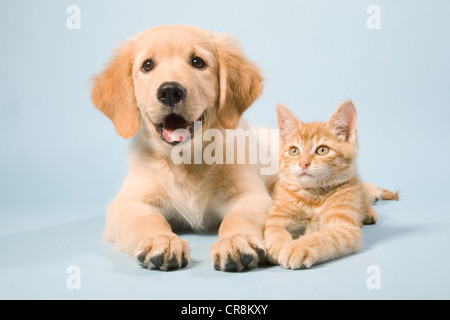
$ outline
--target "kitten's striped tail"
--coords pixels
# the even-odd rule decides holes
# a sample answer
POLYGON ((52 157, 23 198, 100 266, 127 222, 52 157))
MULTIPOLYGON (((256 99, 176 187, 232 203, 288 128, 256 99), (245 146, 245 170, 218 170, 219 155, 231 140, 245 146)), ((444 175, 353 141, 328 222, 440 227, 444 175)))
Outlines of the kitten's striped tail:
POLYGON ((371 204, 375 203, 380 200, 399 200, 399 191, 394 192, 390 190, 381 188, 374 184, 366 182, 364 182, 363 185, 365 189, 367 197, 371 204))
POLYGON ((387 189, 380 188, 381 191, 382 189, 382 200, 399 200, 399 191, 394 192, 387 189))

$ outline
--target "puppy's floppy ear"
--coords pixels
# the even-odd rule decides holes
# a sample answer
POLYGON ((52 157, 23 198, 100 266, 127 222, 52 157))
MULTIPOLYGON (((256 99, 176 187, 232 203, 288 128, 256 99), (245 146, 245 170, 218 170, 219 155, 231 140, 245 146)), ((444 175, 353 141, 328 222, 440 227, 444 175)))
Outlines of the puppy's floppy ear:
POLYGON ((118 134, 127 139, 133 136, 138 130, 140 126, 140 114, 136 103, 132 73, 133 62, 134 56, 133 41, 131 40, 125 43, 117 50, 115 55, 103 72, 94 78, 94 86, 91 93, 91 97, 94 105, 108 117, 111 119, 118 134))
POLYGON ((260 71, 256 65, 248 60, 242 51, 232 38, 224 34, 214 34, 214 40, 216 48, 219 67, 219 106, 217 112, 218 118, 224 128, 231 129, 236 128, 240 118, 244 112, 260 95, 263 89, 263 78, 260 71))

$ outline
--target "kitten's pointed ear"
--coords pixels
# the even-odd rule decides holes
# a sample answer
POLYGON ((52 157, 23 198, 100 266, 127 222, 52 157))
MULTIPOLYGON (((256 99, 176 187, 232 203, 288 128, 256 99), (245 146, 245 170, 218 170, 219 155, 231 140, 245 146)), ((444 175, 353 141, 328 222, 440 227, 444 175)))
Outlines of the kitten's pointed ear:
POLYGON ((356 141, 357 133, 357 116, 355 107, 351 100, 346 100, 337 107, 334 113, 331 117, 327 124, 341 140, 346 142, 353 143, 356 141))
POLYGON ((277 119, 279 131, 280 131, 280 135, 283 139, 296 132, 296 131, 301 124, 301 122, 287 107, 282 104, 278 104, 277 107, 277 119))

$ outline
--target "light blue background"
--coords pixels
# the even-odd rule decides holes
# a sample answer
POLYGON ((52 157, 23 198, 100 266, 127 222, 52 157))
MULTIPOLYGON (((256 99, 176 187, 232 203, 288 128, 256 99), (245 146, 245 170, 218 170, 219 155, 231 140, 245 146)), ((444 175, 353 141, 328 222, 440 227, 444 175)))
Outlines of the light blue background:
POLYGON ((450 225, 449 184, 450 130, 450 1, 331 1, 194 0, 188 1, 25 1, 1 0, 0 10, 0 299, 11 299, 288 299, 450 299, 450 225), (238 39, 247 55, 263 69, 266 78, 264 94, 245 115, 250 123, 275 128, 275 104, 282 101, 304 121, 327 120, 341 100, 351 98, 357 107, 360 149, 359 166, 362 179, 388 188, 401 190, 400 202, 384 202, 376 207, 380 215, 379 224, 363 228, 365 246, 359 253, 303 271, 287 271, 277 267, 263 268, 240 274, 216 272, 210 265, 209 251, 217 235, 182 234, 191 244, 192 261, 188 268, 168 273, 140 269, 133 260, 101 240, 105 208, 118 190, 127 171, 126 156, 128 142, 117 136, 109 120, 94 108, 90 101, 90 78, 100 71, 120 43, 141 30, 164 24, 187 24, 234 35, 238 39), (67 7, 74 4, 81 8, 81 30, 66 29, 67 7), (66 286, 68 265, 78 265, 81 270, 81 290, 69 290, 66 286), (366 25, 368 5, 381 7, 381 30, 369 30, 366 25), (372 264, 380 267, 381 289, 368 290, 366 269, 372 264))

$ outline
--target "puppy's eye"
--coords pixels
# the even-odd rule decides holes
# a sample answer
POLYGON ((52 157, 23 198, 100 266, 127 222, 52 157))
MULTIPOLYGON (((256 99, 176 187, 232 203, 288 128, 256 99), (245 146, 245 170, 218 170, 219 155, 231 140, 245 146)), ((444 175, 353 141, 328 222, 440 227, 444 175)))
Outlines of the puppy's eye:
POLYGON ((141 68, 142 71, 147 72, 151 71, 154 67, 154 63, 153 60, 149 59, 145 60, 141 68))
POLYGON ((202 59, 198 57, 194 57, 193 59, 192 57, 192 66, 194 66, 196 68, 201 69, 205 67, 206 65, 203 59, 202 59))
POLYGON ((289 150, 289 155, 294 157, 298 155, 299 155, 300 152, 298 148, 296 147, 291 147, 289 150))
POLYGON ((324 155, 328 154, 330 149, 326 146, 319 146, 316 151, 316 154, 324 156, 322 155, 324 155))

